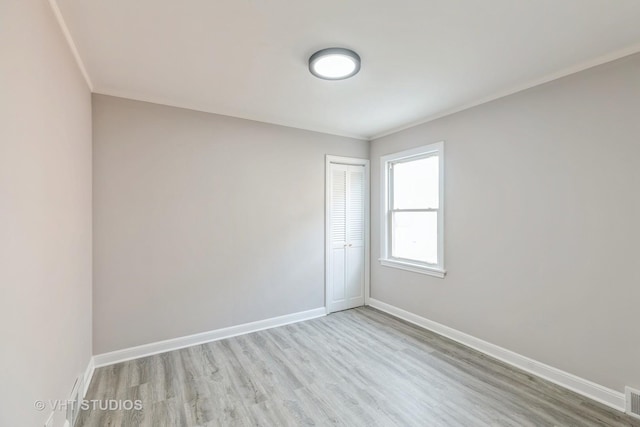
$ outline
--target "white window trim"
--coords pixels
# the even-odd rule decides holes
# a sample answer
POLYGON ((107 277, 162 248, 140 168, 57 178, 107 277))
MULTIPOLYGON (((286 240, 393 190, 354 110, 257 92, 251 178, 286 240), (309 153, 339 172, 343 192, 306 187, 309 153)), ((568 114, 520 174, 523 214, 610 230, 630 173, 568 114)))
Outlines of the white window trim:
POLYGON ((387 155, 382 157, 380 166, 381 174, 381 247, 379 260, 381 265, 433 276, 441 278, 445 277, 446 273, 444 261, 444 141, 435 143, 387 155), (424 156, 438 152, 439 160, 439 194, 438 237, 437 247, 439 264, 425 264, 408 260, 393 258, 390 251, 390 240, 389 193, 389 164, 413 157, 424 156))

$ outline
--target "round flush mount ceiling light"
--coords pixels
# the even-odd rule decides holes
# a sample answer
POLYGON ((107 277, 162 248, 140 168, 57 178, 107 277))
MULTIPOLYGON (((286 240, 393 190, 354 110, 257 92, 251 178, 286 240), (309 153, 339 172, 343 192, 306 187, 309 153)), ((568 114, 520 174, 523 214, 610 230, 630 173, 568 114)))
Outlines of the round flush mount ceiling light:
POLYGON ((309 59, 309 70, 315 76, 322 79, 331 80, 339 80, 351 77, 358 73, 360 69, 360 58, 358 54, 351 50, 342 48, 327 48, 314 53, 309 59))

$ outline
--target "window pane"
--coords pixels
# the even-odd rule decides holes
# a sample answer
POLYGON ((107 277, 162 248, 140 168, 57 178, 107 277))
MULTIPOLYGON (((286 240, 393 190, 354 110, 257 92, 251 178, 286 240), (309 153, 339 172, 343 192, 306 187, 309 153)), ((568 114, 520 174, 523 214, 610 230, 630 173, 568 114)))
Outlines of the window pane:
POLYGON ((392 257, 399 258, 424 262, 431 264, 437 264, 437 212, 392 212, 392 257))
POLYGON ((431 156, 426 158, 393 164, 393 208, 398 209, 414 209, 439 208, 439 156, 431 156))

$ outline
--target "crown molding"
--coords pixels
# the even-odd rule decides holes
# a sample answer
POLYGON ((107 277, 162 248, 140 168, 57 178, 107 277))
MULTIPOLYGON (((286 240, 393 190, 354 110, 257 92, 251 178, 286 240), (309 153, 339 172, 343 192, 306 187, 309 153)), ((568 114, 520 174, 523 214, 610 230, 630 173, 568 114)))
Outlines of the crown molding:
POLYGON ((56 0, 48 0, 50 6, 54 14, 69 47, 78 67, 86 82, 91 92, 93 92, 94 88, 93 84, 78 50, 64 19, 56 0))
POLYGON ((559 79, 610 62, 635 54, 640 52, 640 43, 638 43, 572 66, 520 85, 515 86, 505 90, 497 92, 489 96, 478 99, 437 113, 401 126, 390 129, 377 134, 369 138, 370 142, 411 128, 420 125, 487 103, 559 79))
POLYGON ((347 138, 370 142, 370 139, 362 135, 343 132, 336 132, 329 129, 314 127, 303 127, 292 124, 279 121, 270 121, 246 115, 236 115, 218 112, 204 105, 191 102, 176 102, 166 97, 141 94, 126 90, 119 90, 111 88, 104 88, 100 87, 92 91, 94 94, 159 105, 161 106, 177 108, 224 117, 241 120, 245 120, 263 124, 310 132, 347 138))

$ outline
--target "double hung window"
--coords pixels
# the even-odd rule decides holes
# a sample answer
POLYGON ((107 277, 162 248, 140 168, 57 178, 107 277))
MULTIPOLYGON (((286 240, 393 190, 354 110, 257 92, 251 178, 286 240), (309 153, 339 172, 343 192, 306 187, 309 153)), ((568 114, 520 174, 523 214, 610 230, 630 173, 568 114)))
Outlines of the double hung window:
POLYGON ((443 184, 444 144, 442 142, 385 156, 381 160, 383 199, 383 207, 381 263, 387 266, 400 268, 441 277, 445 275, 444 264, 443 184))

